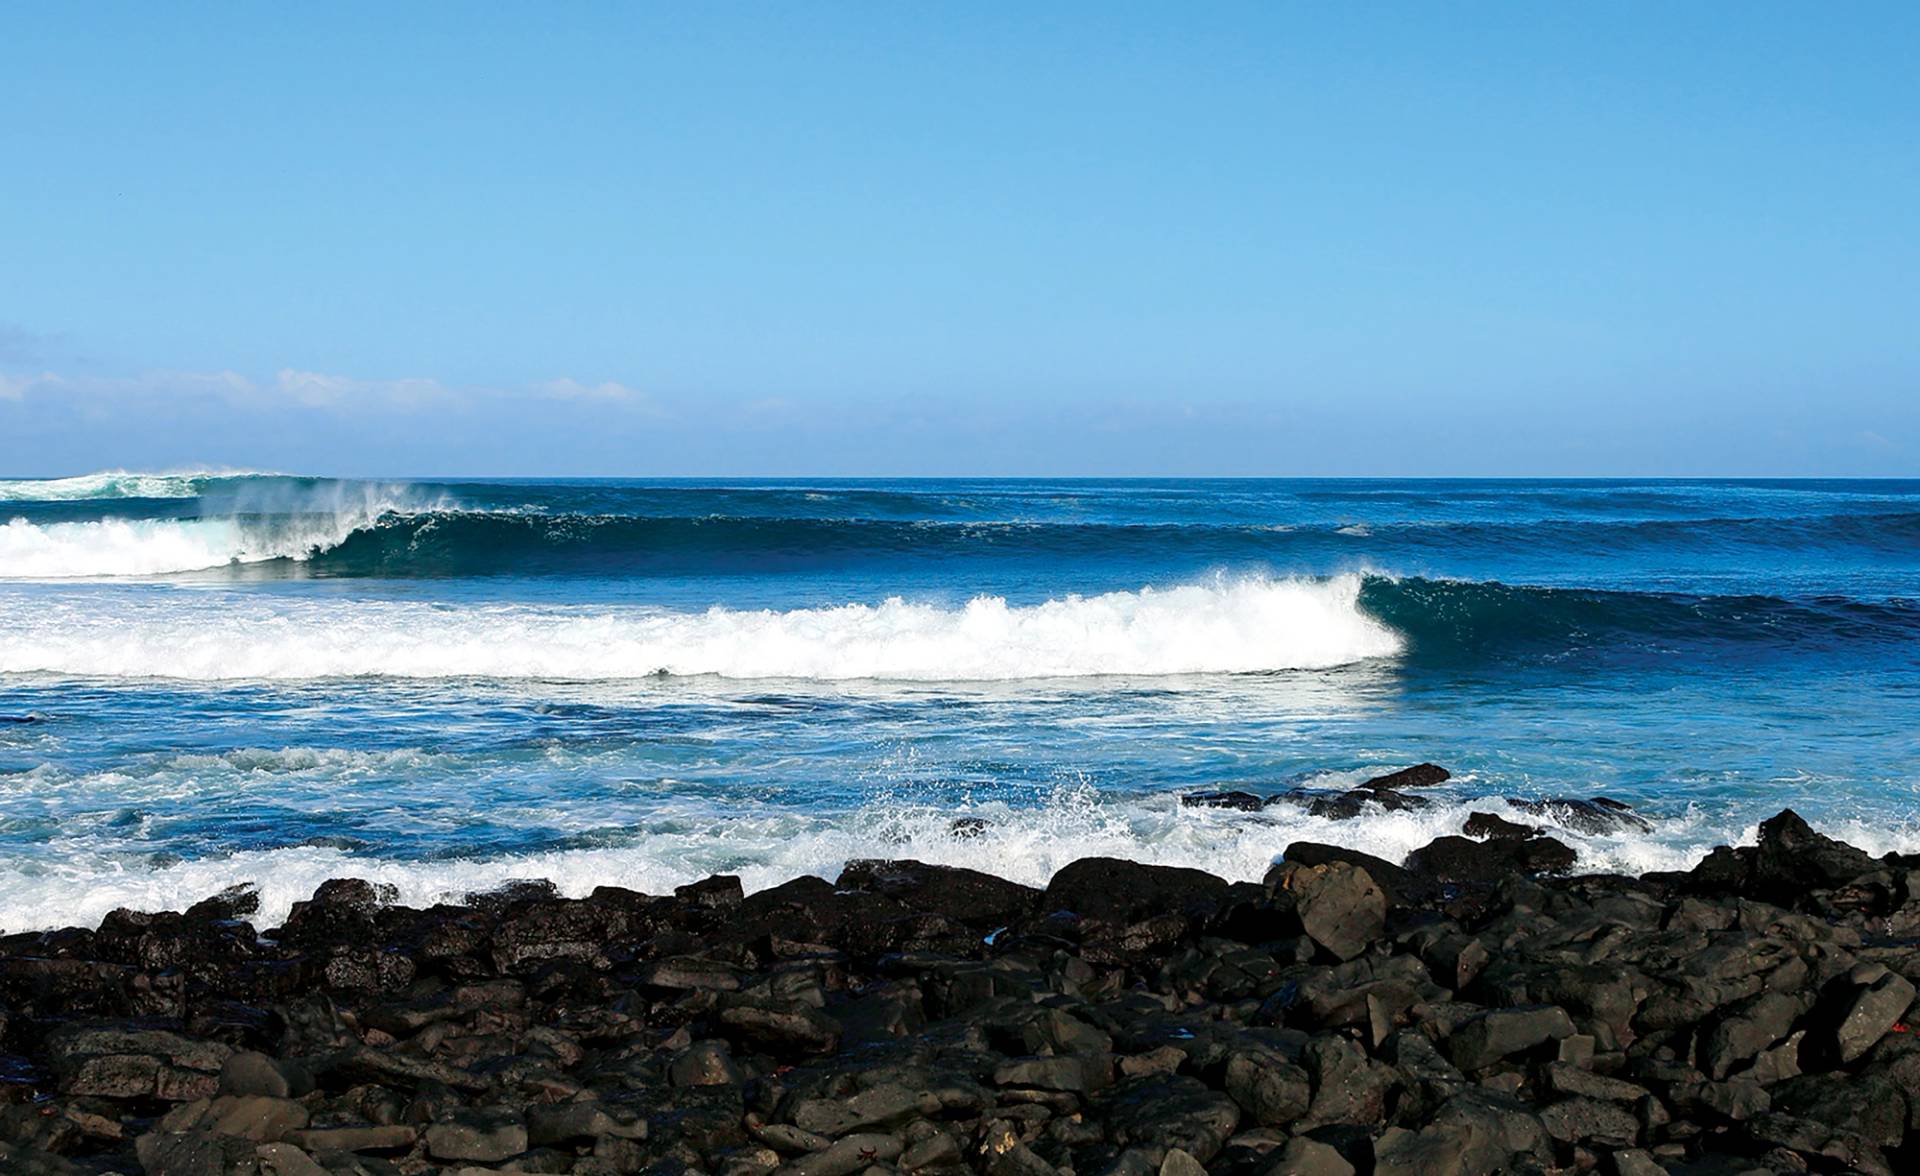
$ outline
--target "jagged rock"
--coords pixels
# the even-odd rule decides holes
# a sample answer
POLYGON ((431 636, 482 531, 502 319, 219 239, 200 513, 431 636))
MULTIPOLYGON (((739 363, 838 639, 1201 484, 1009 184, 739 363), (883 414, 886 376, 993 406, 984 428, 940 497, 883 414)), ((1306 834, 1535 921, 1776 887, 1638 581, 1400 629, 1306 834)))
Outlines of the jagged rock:
POLYGON ((1159 1169, 1159 1176, 1207 1176, 1206 1169, 1194 1157, 1183 1150, 1175 1148, 1169 1150, 1159 1169))
POLYGON ((1762 992, 1727 1009, 1708 1033, 1700 1049, 1701 1060, 1709 1077, 1718 1080, 1724 1079, 1759 1055, 1762 1050, 1785 1038, 1806 1006, 1799 996, 1781 992, 1762 992))
POLYGON ((132 1027, 75 1025, 60 1028, 48 1036, 48 1053, 63 1094, 124 1099, 148 1098, 181 1103, 214 1095, 218 1086, 218 1076, 233 1048, 222 1043, 194 1040, 170 1031, 132 1027))
POLYGON ((1635 813, 1628 804, 1605 797, 1594 797, 1590 799, 1559 798, 1542 800, 1508 797, 1508 803, 1521 811, 1572 832, 1593 835, 1602 835, 1627 832, 1650 832, 1652 823, 1635 813))
POLYGON ((1393 789, 1429 787, 1436 786, 1451 778, 1451 773, 1446 769, 1435 764, 1424 762, 1413 766, 1370 779, 1359 787, 1370 789, 1393 789))
POLYGON ((290 1131, 285 1140, 309 1153, 405 1152, 411 1149, 419 1137, 419 1129, 409 1124, 390 1124, 386 1125, 344 1126, 290 1131))
POLYGON ((729 1086, 739 1084, 742 1079, 740 1070, 735 1064, 724 1042, 710 1040, 695 1043, 673 1059, 668 1068, 668 1077, 673 1085, 685 1087, 700 1086, 729 1086))
POLYGON ((1779 888, 1840 886, 1878 869, 1878 863, 1863 851, 1814 831, 1793 810, 1786 810, 1761 824, 1755 858, 1755 875, 1761 884, 1779 888))
POLYGON ((1312 1097, 1304 1121, 1310 1125, 1345 1124, 1363 1125, 1380 1121, 1383 1114, 1387 1092, 1394 1080, 1389 1067, 1371 1060, 1356 1043, 1341 1037, 1324 1037, 1311 1040, 1303 1051, 1302 1062, 1311 1079, 1312 1097))
POLYGON ((1563 1143, 1588 1143, 1615 1149, 1634 1147, 1640 1141, 1641 1125, 1637 1116, 1617 1103, 1574 1095, 1556 1102, 1540 1111, 1540 1118, 1549 1135, 1563 1143))
POLYGON ((1476 841, 1459 836, 1442 836, 1409 855, 1404 867, 1411 872, 1449 883, 1493 883, 1512 876, 1562 872, 1572 867, 1576 856, 1571 848, 1553 838, 1539 837, 1523 840, 1476 841))
POLYGON ((838 1043, 841 1027, 832 1018, 805 1004, 783 1009, 745 1006, 727 1007, 720 1014, 720 1024, 751 1046, 781 1056, 830 1053, 838 1043))
POLYGON ((1198 870, 1144 864, 1108 858, 1082 858, 1058 870, 1041 896, 1039 908, 1045 911, 1069 911, 1082 917, 1117 923, 1132 923, 1151 915, 1172 914, 1198 918, 1213 913, 1225 901, 1229 887, 1225 880, 1198 870))
POLYGON ((1269 804, 1268 798, 1240 790, 1225 790, 1181 794, 1180 803, 1187 807, 1202 807, 1231 809, 1241 811, 1259 811, 1269 804))
POLYGON ((1446 1039, 1446 1050, 1452 1062, 1463 1071, 1471 1072, 1500 1060, 1573 1034, 1576 1030, 1565 1010, 1555 1006, 1539 1006, 1492 1010, 1476 1015, 1462 1024, 1446 1039))
POLYGON ((1827 986, 1813 1015, 1818 1028, 1811 1033, 1807 1044, 1817 1052, 1844 1065, 1854 1062, 1875 1045, 1904 1015, 1914 1002, 1916 987, 1904 977, 1878 963, 1861 963, 1827 986))
POLYGON ((1510 821, 1495 814, 1474 811, 1463 824, 1461 831, 1465 836, 1479 840, 1524 840, 1538 835, 1540 831, 1536 826, 1525 825, 1510 821))
POLYGON ((429 1125, 423 1134, 427 1154, 437 1160, 494 1163, 510 1159, 527 1151, 529 1144, 529 1130, 519 1115, 505 1110, 491 1111, 458 1111, 443 1120, 429 1125))
POLYGON ((1072 1171, 1120 1176, 1591 1171, 1599 1173, 1904 1170, 1920 1120, 1920 1037, 1906 1028, 1920 962, 1901 912, 1920 859, 1873 859, 1807 831, 1790 813, 1767 823, 1762 846, 1720 852, 1694 872, 1634 879, 1528 877, 1543 837, 1466 842, 1496 868, 1452 871, 1445 839, 1410 859, 1426 876, 1351 850, 1297 843, 1261 885, 1099 859, 1063 868, 1046 892, 914 862, 851 862, 837 885, 812 877, 742 897, 736 879, 710 879, 659 899, 609 886, 572 901, 543 886, 514 886, 457 906, 408 911, 371 887, 330 883, 287 929, 256 939, 238 918, 246 896, 220 896, 183 914, 122 913, 96 929, 1 937, 0 1060, 0 1170, 47 1176, 150 1170, 165 1176, 396 1176, 413 1171, 763 1176, 769 1173, 1044 1176, 1072 1171))
POLYGON ((151 1133, 140 1136, 135 1142, 137 1157, 147 1176, 252 1176, 258 1172, 258 1145, 250 1140, 197 1131, 181 1133, 151 1133))
POLYGON ((1353 959, 1383 935, 1387 903, 1384 893, 1364 869, 1341 861, 1311 866, 1285 861, 1268 872, 1264 882, 1269 892, 1290 902, 1306 936, 1340 960, 1353 959))
POLYGON ((1031 911, 1041 891, 967 868, 931 865, 906 859, 900 860, 858 860, 848 862, 835 885, 841 889, 867 890, 898 900, 917 910, 934 911, 972 927, 987 929, 1004 926, 1031 911))
POLYGON ((1275 1051, 1246 1049, 1229 1055, 1224 1070, 1224 1089, 1246 1115, 1262 1126, 1282 1126, 1294 1122, 1306 1113, 1312 1097, 1311 1081, 1307 1072, 1275 1051))
POLYGON ((1238 1125, 1241 1112, 1233 1100, 1186 1076, 1165 1075, 1127 1081, 1114 1088, 1104 1103, 1112 1140, 1119 1145, 1137 1144, 1152 1149, 1180 1148, 1205 1164, 1215 1156, 1238 1125))
POLYGON ((715 875, 697 882, 686 884, 675 888, 675 897, 681 901, 698 907, 716 910, 725 910, 740 905, 744 900, 744 892, 740 879, 733 875, 715 875))
POLYGON ((529 1106, 525 1116, 527 1142, 530 1147, 565 1147, 584 1141, 607 1137, 626 1139, 646 1139, 649 1133, 648 1122, 630 1109, 607 1105, 596 1100, 547 1106, 529 1106))
POLYGON ((1267 1170, 1275 1176, 1355 1176, 1356 1170, 1334 1147, 1305 1136, 1294 1136, 1281 1150, 1274 1165, 1267 1170))
POLYGON ((217 1092, 223 1095, 258 1095, 281 1099, 298 1098, 314 1089, 312 1073, 301 1063, 276 1059, 255 1051, 240 1051, 227 1058, 219 1074, 217 1092))
POLYGON ((901 1139, 889 1134, 859 1134, 848 1136, 833 1143, 824 1149, 794 1159, 780 1170, 783 1176, 849 1176, 881 1164, 888 1164, 899 1157, 903 1149, 901 1139))
POLYGON ((1407 906, 1425 900, 1438 892, 1430 880, 1419 877, 1400 866, 1356 850, 1310 842, 1293 842, 1287 846, 1282 856, 1284 861, 1313 866, 1337 861, 1362 868, 1394 905, 1407 906))

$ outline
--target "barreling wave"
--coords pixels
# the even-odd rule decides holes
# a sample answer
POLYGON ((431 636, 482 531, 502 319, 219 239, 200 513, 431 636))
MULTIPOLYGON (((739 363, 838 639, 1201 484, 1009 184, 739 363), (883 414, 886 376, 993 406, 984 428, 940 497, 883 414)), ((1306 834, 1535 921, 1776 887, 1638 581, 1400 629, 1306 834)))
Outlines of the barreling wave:
POLYGON ((1327 668, 1398 653, 1401 638, 1358 608, 1361 578, 1349 576, 1326 581, 1252 579, 1058 599, 1023 607, 986 595, 955 608, 902 601, 790 610, 679 612, 619 606, 427 605, 409 601, 243 600, 212 611, 171 597, 118 600, 106 626, 98 603, 0 600, 0 672, 199 679, 299 679, 356 677, 606 680, 690 676, 755 679, 974 681, 1228 673, 1327 668))
POLYGON ((16 517, 0 539, 0 578, 159 575, 278 560, 300 564, 303 576, 433 578, 509 575, 634 576, 787 571, 957 558, 999 563, 1117 559, 1177 561, 1190 568, 1263 562, 1307 566, 1361 562, 1414 563, 1486 553, 1493 558, 1521 551, 1589 556, 1690 547, 1742 553, 1751 560, 1827 547, 1857 554, 1883 551, 1905 555, 1920 547, 1920 514, 1769 520, 1704 520, 1686 523, 1580 523, 1330 528, 1176 524, 1114 524, 748 516, 660 516, 469 508, 411 498, 409 491, 337 484, 329 491, 302 489, 286 509, 265 509, 258 486, 240 511, 204 517, 47 522, 16 517))
POLYGON ((1156 554, 1194 561, 1301 560, 1313 565, 1378 557, 1422 560, 1478 550, 1499 553, 1526 548, 1587 554, 1669 549, 1678 544, 1757 552, 1831 548, 1908 553, 1920 546, 1920 513, 1778 519, 1713 519, 1684 522, 1397 525, 1274 528, 1270 525, 1169 523, 1143 524, 716 515, 672 516, 463 509, 389 514, 343 536, 338 544, 312 553, 312 570, 331 575, 395 577, 518 574, 666 574, 747 569, 756 571, 947 556, 1004 561, 1103 558, 1156 554))
MULTIPOLYGON (((438 506, 409 486, 248 477, 233 480, 223 493, 230 507, 203 517, 132 517, 122 514, 70 521, 34 521, 19 515, 0 525, 0 579, 49 579, 93 577, 157 576, 279 561, 304 562, 341 544, 358 532, 389 525, 416 512, 435 514, 438 506)), ((204 485, 197 491, 203 497, 211 491, 204 485)))

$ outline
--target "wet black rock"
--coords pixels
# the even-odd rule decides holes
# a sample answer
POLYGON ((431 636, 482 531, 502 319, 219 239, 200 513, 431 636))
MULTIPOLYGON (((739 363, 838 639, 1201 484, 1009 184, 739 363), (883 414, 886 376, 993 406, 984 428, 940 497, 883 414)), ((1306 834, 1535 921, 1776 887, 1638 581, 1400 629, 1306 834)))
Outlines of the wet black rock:
POLYGON ((1577 856, 1571 848, 1556 839, 1545 836, 1519 840, 1475 841, 1465 837, 1450 836, 1437 839, 1409 855, 1405 866, 1410 872, 1448 883, 1495 883, 1514 876, 1565 872, 1571 868, 1577 856))
POLYGON ((869 891, 901 902, 917 910, 932 911, 977 928, 1003 927, 1031 911, 1041 894, 1039 890, 971 869, 934 865, 904 859, 880 861, 857 860, 847 863, 835 885, 840 889, 869 891))
POLYGON ((1183 794, 1179 801, 1185 807, 1206 807, 1231 809, 1241 811, 1258 811, 1266 807, 1270 802, 1269 798, 1239 790, 1226 790, 1183 794))
POLYGON ((1646 832, 1652 830, 1652 824, 1624 803, 1607 797, 1595 797, 1588 799, 1561 798, 1542 800, 1508 797, 1508 803, 1518 810, 1569 831, 1589 835, 1646 832))
POLYGON ((1437 786, 1451 778, 1451 774, 1447 769, 1431 763, 1423 763, 1370 779, 1359 787, 1366 789, 1377 789, 1394 790, 1437 786))
POLYGON ((1436 763, 1418 763, 1412 767, 1373 778, 1362 784, 1360 788, 1381 788, 1398 791, 1402 788, 1433 788, 1438 784, 1444 784, 1453 778, 1453 772, 1448 771, 1436 763))
POLYGON ((1154 915, 1203 916, 1212 914, 1225 901, 1230 886, 1222 879, 1199 870, 1143 864, 1111 858, 1084 858, 1059 869, 1039 899, 1042 911, 1066 911, 1084 918, 1127 924, 1154 915))
POLYGON ((1475 811, 1464 821, 1461 831, 1464 835, 1479 840, 1525 840, 1540 834, 1539 828, 1510 821, 1495 814, 1475 811))

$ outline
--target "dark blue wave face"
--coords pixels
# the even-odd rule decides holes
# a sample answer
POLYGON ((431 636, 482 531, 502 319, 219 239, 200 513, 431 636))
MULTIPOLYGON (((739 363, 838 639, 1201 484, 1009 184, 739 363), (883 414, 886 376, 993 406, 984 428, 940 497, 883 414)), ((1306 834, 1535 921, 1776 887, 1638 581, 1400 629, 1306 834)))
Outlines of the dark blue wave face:
POLYGON ((1920 847, 1920 481, 380 481, 217 475, 102 475, 53 483, 0 482, 0 718, 0 767, 0 850, 24 865, 0 869, 0 927, 73 892, 179 894, 266 869, 300 880, 369 860, 418 890, 549 870, 655 888, 702 869, 740 869, 764 883, 853 852, 951 858, 1038 879, 1077 849, 1191 863, 1250 876, 1294 834, 1392 854, 1507 796, 1616 794, 1661 818, 1645 845, 1573 837, 1595 868, 1673 867, 1787 804, 1859 824, 1850 834, 1884 849, 1920 847), (1347 826, 1233 825, 1171 805, 1171 792, 1224 784, 1269 789, 1425 759, 1460 772, 1426 817, 1378 814, 1347 826), (1004 839, 952 845, 943 830, 960 809, 1002 822, 1004 839))

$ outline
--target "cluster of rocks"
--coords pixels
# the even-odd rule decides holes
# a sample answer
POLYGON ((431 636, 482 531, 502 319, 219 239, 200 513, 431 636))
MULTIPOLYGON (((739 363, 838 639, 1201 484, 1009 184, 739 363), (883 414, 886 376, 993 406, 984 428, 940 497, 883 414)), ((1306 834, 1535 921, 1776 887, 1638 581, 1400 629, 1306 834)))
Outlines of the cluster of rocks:
POLYGON ((728 876, 655 897, 610 887, 573 901, 533 883, 427 910, 403 909, 365 881, 329 881, 268 936, 247 924, 251 894, 236 890, 177 914, 114 913, 99 928, 0 938, 0 1171, 34 1174, 146 1171, 153 1176, 388 1176, 431 1172, 835 1176, 859 1173, 1166 1176, 1296 1174, 1895 1172, 1920 1169, 1920 1044, 1904 1022, 1920 972, 1920 859, 1875 858, 1815 833, 1789 811, 1766 823, 1757 847, 1719 850, 1692 872, 1642 877, 1540 875, 1540 862, 1507 851, 1539 837, 1444 838, 1397 865, 1327 845, 1293 844, 1260 884, 1103 858, 1071 863, 1042 891, 969 870, 898 861, 851 862, 835 883, 807 877, 749 896, 728 876))
MULTIPOLYGON (((1254 812, 1277 806, 1288 806, 1313 816, 1335 821, 1352 820, 1372 811, 1395 812, 1428 808, 1434 802, 1410 790, 1435 787, 1452 779, 1449 770, 1429 762, 1366 780, 1351 788, 1339 789, 1298 786, 1267 795, 1238 789, 1185 793, 1181 798, 1182 805, 1254 812)), ((1640 833, 1651 831, 1651 823, 1620 801, 1603 796, 1584 799, 1507 797, 1509 807, 1565 830, 1587 834, 1640 833)), ((1545 836, 1540 826, 1526 825, 1490 813, 1473 812, 1462 830, 1471 837, 1519 840, 1545 836)))

